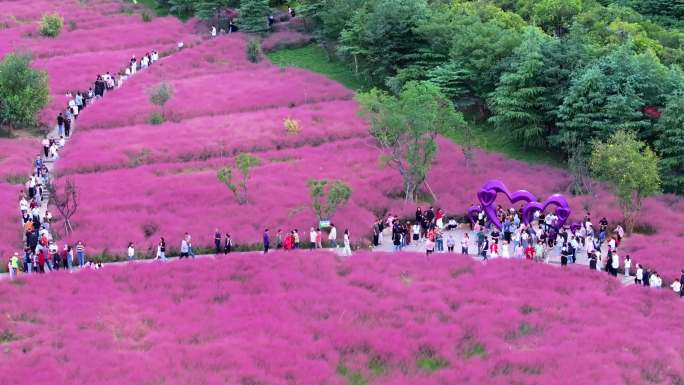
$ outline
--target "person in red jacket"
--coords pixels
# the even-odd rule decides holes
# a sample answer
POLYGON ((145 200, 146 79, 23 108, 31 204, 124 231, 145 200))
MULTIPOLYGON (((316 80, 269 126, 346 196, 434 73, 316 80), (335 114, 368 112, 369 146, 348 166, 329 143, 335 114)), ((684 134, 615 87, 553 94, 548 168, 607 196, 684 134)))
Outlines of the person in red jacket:
POLYGON ((46 259, 45 250, 46 249, 42 248, 39 250, 38 257, 38 270, 40 274, 45 273, 45 265, 46 259))
POLYGON ((531 243, 530 242, 524 252, 527 260, 534 260, 535 254, 535 250, 531 243))

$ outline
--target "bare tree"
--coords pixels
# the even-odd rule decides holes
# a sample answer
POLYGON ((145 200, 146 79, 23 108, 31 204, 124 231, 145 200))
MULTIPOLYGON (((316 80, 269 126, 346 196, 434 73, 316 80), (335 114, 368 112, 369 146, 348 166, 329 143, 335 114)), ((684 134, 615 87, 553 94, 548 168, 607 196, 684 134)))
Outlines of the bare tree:
POLYGON ((49 184, 48 187, 50 194, 50 203, 56 207, 64 221, 65 236, 69 236, 73 231, 73 227, 70 220, 77 210, 78 206, 78 189, 75 182, 72 178, 67 178, 64 185, 63 192, 58 192, 57 189, 53 183, 49 184))

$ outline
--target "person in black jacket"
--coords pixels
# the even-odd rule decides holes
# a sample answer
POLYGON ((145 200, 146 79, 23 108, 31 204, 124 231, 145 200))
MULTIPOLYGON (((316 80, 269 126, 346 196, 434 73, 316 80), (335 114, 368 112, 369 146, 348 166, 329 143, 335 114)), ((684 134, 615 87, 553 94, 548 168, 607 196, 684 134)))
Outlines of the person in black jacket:
POLYGON ((684 297, 684 269, 682 269, 681 271, 680 282, 681 286, 682 284, 682 289, 680 291, 680 297, 684 297))

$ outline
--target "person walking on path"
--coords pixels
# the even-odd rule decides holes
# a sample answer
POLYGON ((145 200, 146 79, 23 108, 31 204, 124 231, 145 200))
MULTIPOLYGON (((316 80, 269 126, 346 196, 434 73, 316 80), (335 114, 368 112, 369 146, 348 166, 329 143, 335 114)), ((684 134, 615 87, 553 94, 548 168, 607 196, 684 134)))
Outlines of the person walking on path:
POLYGON ((164 237, 160 237, 160 241, 157 248, 157 251, 155 259, 159 259, 163 261, 166 261, 166 254, 165 256, 166 248, 166 243, 164 237))
POLYGON ((11 256, 8 266, 11 280, 12 279, 16 277, 19 270, 19 256, 17 252, 15 252, 12 257, 11 256))
POLYGON ((269 232, 268 228, 264 230, 263 237, 263 242, 264 254, 267 253, 268 253, 270 245, 270 239, 269 232))
POLYGON ((352 254, 350 243, 350 238, 348 229, 345 229, 344 234, 344 241, 343 239, 344 244, 343 255, 347 256, 351 256, 352 254))
POLYGON ((180 254, 179 259, 188 258, 189 256, 189 250, 188 246, 187 239, 184 237, 181 242, 180 250, 180 254))
POLYGON ((232 239, 230 235, 231 234, 226 233, 225 236, 224 254, 228 254, 232 251, 233 243, 232 239))

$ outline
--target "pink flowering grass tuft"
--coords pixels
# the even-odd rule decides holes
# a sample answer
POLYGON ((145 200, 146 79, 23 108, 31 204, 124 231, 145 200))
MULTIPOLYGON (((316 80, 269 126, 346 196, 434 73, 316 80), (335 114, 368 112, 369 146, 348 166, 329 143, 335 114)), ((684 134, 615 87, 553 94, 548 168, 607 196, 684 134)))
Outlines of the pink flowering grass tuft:
POLYGON ((72 274, 60 272, 47 276, 0 282, 5 299, 0 304, 4 356, 13 368, 0 378, 0 385, 45 383, 106 385, 123 384, 327 384, 492 384, 594 384, 599 385, 661 383, 680 383, 684 377, 684 368, 678 348, 684 341, 684 328, 679 315, 680 301, 669 292, 622 286, 612 278, 580 268, 561 269, 522 261, 499 260, 483 266, 459 255, 438 255, 426 260, 424 255, 358 253, 345 261, 323 252, 259 253, 162 264, 134 264, 72 274))

